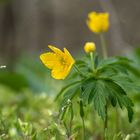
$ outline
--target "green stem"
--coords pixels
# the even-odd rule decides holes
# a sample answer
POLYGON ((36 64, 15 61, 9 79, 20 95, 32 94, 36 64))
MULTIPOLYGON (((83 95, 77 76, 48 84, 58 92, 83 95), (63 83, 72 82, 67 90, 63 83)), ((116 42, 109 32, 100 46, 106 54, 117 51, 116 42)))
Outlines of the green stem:
POLYGON ((63 123, 66 130, 66 131, 67 138, 71 137, 70 136, 68 128, 66 123, 64 121, 63 123))
POLYGON ((116 109, 116 135, 119 131, 119 112, 117 106, 116 109))
POLYGON ((107 140, 107 134, 108 122, 108 112, 107 103, 105 106, 105 115, 104 128, 104 140, 107 140))
POLYGON ((107 49, 105 41, 104 36, 103 34, 100 34, 100 37, 102 49, 102 54, 104 59, 108 58, 107 57, 107 49))
POLYGON ((93 57, 93 52, 90 52, 91 65, 93 72, 95 69, 95 67, 93 57))
POLYGON ((74 67, 79 74, 84 77, 86 77, 79 69, 76 65, 75 63, 74 66, 74 67))
POLYGON ((73 107, 71 102, 70 110, 71 114, 70 112, 71 115, 69 125, 69 131, 71 137, 72 131, 72 126, 73 114, 73 107))
POLYGON ((84 118, 82 116, 82 120, 83 130, 83 140, 87 139, 86 138, 85 131, 85 125, 84 118))

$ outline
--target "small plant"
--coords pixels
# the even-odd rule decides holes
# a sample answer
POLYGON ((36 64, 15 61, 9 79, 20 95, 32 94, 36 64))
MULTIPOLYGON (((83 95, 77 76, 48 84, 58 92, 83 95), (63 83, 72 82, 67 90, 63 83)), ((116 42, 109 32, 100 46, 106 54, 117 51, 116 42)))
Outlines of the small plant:
POLYGON ((110 106, 123 108, 127 108, 128 114, 129 122, 131 122, 133 117, 133 103, 127 94, 129 89, 140 90, 133 82, 129 69, 124 66, 132 62, 128 59, 120 56, 108 57, 107 50, 104 38, 104 32, 108 31, 109 25, 109 13, 101 13, 91 12, 88 16, 87 24, 90 30, 95 33, 100 37, 101 41, 102 53, 101 57, 96 51, 96 46, 94 42, 87 42, 84 47, 86 54, 83 58, 79 60, 75 60, 71 55, 65 47, 63 52, 57 48, 52 46, 47 46, 54 52, 49 52, 41 54, 40 58, 44 65, 51 69, 51 74, 53 78, 58 79, 65 79, 68 75, 68 80, 71 79, 69 84, 62 88, 60 92, 55 99, 62 97, 59 114, 59 118, 64 125, 68 139, 72 139, 73 134, 72 131, 72 122, 75 115, 74 107, 78 102, 79 108, 79 113, 81 117, 82 121, 83 129, 83 139, 85 140, 87 139, 86 135, 85 122, 84 123, 85 115, 84 110, 90 106, 94 106, 95 109, 101 117, 104 123, 104 139, 108 139, 107 133, 108 125, 108 107, 110 106), (76 70, 71 73, 69 77, 69 74, 72 68, 76 70))

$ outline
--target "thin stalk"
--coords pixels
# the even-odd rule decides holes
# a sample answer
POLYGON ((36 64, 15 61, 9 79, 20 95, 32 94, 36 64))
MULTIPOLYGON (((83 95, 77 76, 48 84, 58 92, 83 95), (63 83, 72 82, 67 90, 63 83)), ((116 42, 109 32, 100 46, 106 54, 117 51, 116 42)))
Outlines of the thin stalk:
POLYGON ((93 70, 94 72, 95 68, 93 57, 93 52, 90 52, 90 57, 92 70, 93 70))
POLYGON ((104 128, 104 140, 107 140, 107 135, 108 123, 108 112, 107 103, 105 106, 105 115, 104 128))
POLYGON ((80 107, 80 115, 82 120, 83 130, 83 140, 87 139, 84 137, 86 137, 85 134, 85 130, 86 132, 85 127, 84 116, 84 112, 83 103, 81 99, 80 101, 80 105, 79 103, 80 107))
POLYGON ((117 106, 116 108, 116 135, 118 133, 119 129, 119 114, 117 106))
POLYGON ((104 36, 103 34, 100 34, 100 38, 102 50, 102 54, 104 59, 108 58, 107 57, 107 49, 105 41, 104 36))
POLYGON ((70 116, 69 128, 69 132, 71 136, 72 133, 72 126, 73 114, 73 107, 71 103, 70 109, 71 117, 70 116))
POLYGON ((83 130, 83 140, 87 139, 86 138, 85 131, 85 125, 84 118, 82 116, 82 120, 83 130))

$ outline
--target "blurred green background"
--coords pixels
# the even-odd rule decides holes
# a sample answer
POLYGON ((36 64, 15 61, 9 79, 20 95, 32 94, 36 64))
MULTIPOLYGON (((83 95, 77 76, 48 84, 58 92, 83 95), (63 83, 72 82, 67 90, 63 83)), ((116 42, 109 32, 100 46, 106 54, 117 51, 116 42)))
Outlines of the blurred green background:
MULTIPOLYGON (((74 58, 78 58, 84 54, 83 49, 84 43, 87 41, 96 41, 98 53, 100 51, 99 47, 100 43, 98 37, 89 31, 86 25, 87 14, 91 11, 106 11, 110 13, 110 28, 108 33, 106 33, 106 39, 108 46, 109 55, 124 55, 133 61, 133 76, 136 82, 140 85, 140 51, 139 47, 140 41, 140 29, 139 27, 140 21, 139 17, 140 13, 139 4, 140 6, 140 1, 125 0, 121 1, 115 0, 70 0, 72 1, 64 0, 0 0, 0 65, 6 65, 6 68, 0 70, 0 140, 61 140, 65 139, 65 129, 58 120, 59 102, 54 102, 54 98, 60 90, 64 83, 63 81, 57 81, 51 78, 49 70, 43 66, 39 59, 39 55, 43 52, 48 50, 47 45, 50 44, 54 45, 60 48, 66 47, 72 54, 74 58)), ((129 124, 127 119, 127 115, 125 111, 120 110, 120 119, 117 126, 115 123, 115 111, 110 107, 109 116, 109 124, 110 138, 116 137, 116 140, 121 140, 130 134, 131 139, 136 140, 140 140, 140 112, 139 108, 140 104, 140 93, 130 93, 130 96, 133 100, 135 104, 134 109, 135 114, 133 122, 129 124)), ((91 108, 86 110, 86 122, 85 120, 87 135, 90 140, 101 140, 102 127, 103 128, 101 119, 93 109, 91 108)), ((80 136, 82 133, 82 126, 81 121, 77 115, 74 120, 73 137, 80 140, 80 136)), ((76 111, 78 113, 78 107, 76 111)))

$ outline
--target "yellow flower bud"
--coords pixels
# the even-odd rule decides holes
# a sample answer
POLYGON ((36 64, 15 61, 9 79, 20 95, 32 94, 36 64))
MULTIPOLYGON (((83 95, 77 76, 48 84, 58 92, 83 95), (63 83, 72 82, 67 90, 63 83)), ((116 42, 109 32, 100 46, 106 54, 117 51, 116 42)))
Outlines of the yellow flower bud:
POLYGON ((109 26, 109 13, 105 12, 106 13, 100 13, 92 12, 88 14, 88 17, 87 24, 90 30, 95 33, 99 33, 106 32, 108 30, 109 26))
POLYGON ((87 53, 94 52, 96 50, 96 46, 95 43, 91 42, 87 42, 84 47, 85 52, 87 53))

